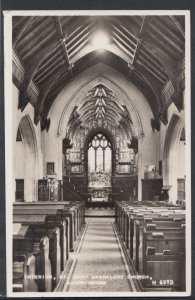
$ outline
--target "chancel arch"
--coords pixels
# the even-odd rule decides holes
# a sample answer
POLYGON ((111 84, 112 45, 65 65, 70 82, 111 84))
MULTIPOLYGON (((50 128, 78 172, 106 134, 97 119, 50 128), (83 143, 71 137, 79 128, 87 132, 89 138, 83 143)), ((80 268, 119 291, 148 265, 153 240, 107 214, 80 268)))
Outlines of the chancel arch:
MULTIPOLYGON (((97 179, 103 176, 108 178, 110 182, 109 187, 110 198, 112 201, 112 195, 120 190, 126 195, 130 193, 132 197, 137 195, 137 181, 138 163, 137 156, 138 142, 134 135, 135 134, 131 116, 126 109, 125 105, 116 102, 111 90, 102 84, 98 84, 86 93, 86 97, 81 100, 81 105, 75 106, 68 123, 67 135, 64 141, 69 141, 70 145, 70 149, 65 149, 64 160, 64 169, 65 181, 69 180, 68 177, 75 181, 83 181, 82 188, 92 194, 94 194, 90 185, 91 176, 97 179), (102 158, 105 153, 101 144, 108 143, 110 149, 111 169, 109 174, 105 174, 104 170, 99 171, 95 166, 94 174, 90 174, 89 165, 89 151, 94 152, 94 162, 97 163, 97 151, 102 153, 102 158), (93 140, 95 137, 96 141, 93 140)), ((103 165, 106 162, 101 161, 103 165)))
MULTIPOLYGON (((121 78, 120 81, 123 82, 124 77, 117 72, 113 69, 103 64, 99 64, 89 69, 88 68, 88 72, 83 72, 84 77, 85 81, 82 81, 82 76, 78 83, 80 87, 73 93, 69 99, 66 98, 66 95, 63 96, 63 90, 59 96, 59 101, 57 98, 58 106, 62 101, 63 105, 63 111, 60 117, 60 121, 56 132, 60 135, 65 136, 67 128, 67 124, 73 110, 76 105, 82 104, 81 99, 85 102, 85 97, 88 91, 92 89, 99 84, 101 84, 112 90, 119 103, 125 104, 128 110, 131 114, 132 121, 134 125, 135 133, 137 137, 143 136, 144 132, 140 114, 139 109, 140 102, 144 100, 144 98, 135 86, 127 92, 124 87, 120 84, 118 79, 121 78), (90 77, 89 78, 86 82, 86 77, 90 77), (94 73, 93 77, 90 76, 94 73)), ((147 114, 150 110, 148 106, 143 102, 142 109, 144 109, 147 114)), ((51 109, 50 115, 55 114, 56 109, 55 104, 51 109)), ((128 85, 132 84, 128 80, 128 85)))

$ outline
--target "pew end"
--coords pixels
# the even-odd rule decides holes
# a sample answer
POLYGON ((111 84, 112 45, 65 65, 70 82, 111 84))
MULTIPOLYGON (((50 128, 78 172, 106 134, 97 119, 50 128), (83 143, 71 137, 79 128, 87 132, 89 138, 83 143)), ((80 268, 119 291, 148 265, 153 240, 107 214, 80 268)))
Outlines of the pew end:
POLYGON ((13 291, 16 292, 26 292, 30 291, 32 292, 36 292, 38 291, 38 287, 36 283, 36 259, 34 255, 29 253, 30 254, 24 255, 16 255, 13 262, 13 291))

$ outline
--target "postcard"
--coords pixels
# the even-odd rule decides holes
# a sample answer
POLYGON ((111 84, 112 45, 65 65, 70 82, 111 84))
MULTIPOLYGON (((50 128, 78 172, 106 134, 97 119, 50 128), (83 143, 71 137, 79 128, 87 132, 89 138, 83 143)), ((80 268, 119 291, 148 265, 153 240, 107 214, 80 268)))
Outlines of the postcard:
POLYGON ((49 11, 15 10, 4 11, 5 111, 6 197, 6 235, 7 295, 17 297, 55 297, 93 296, 100 297, 188 296, 191 292, 191 153, 190 12, 185 10, 129 10, 49 11))

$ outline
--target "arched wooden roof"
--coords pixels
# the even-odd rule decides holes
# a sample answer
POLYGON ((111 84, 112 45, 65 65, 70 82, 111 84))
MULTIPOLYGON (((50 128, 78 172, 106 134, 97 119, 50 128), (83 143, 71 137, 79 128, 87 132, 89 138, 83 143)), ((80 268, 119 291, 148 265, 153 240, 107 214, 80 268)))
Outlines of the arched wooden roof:
POLYGON ((19 108, 24 109, 27 103, 29 87, 32 83, 36 87, 38 96, 36 102, 32 103, 35 107, 35 123, 42 119, 46 119, 51 106, 57 96, 70 80, 91 66, 101 62, 110 66, 123 74, 137 86, 144 94, 152 110, 155 120, 160 120, 166 123, 166 116, 167 100, 166 92, 168 88, 172 88, 172 98, 168 100, 175 102, 179 109, 182 108, 182 104, 176 101, 180 94, 180 86, 177 81, 177 75, 178 69, 184 59, 185 51, 185 16, 130 16, 126 15, 120 16, 109 16, 18 16, 13 17, 13 49, 20 61, 24 69, 24 77, 22 81, 19 85, 20 91, 19 108), (92 39, 94 35, 98 30, 103 30, 109 38, 109 45, 104 49, 104 53, 100 53, 92 44, 92 39))

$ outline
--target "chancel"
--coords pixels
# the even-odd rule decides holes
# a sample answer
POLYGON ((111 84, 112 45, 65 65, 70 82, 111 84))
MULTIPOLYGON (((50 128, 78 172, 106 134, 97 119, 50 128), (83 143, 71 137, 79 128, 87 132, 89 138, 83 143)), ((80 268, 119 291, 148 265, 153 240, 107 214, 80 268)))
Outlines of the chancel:
POLYGON ((12 88, 13 132, 13 184, 15 188, 15 199, 13 199, 13 255, 12 286, 13 292, 59 292, 66 296, 73 292, 115 292, 128 293, 129 297, 134 292, 186 292, 186 234, 185 230, 186 210, 185 187, 187 172, 185 157, 186 151, 186 135, 185 110, 186 106, 185 81, 185 15, 100 15, 48 15, 39 16, 33 15, 13 16, 12 23, 13 84, 12 88))

